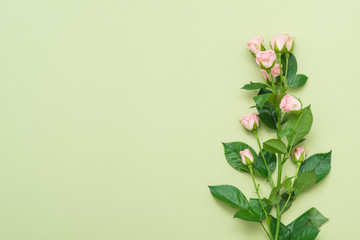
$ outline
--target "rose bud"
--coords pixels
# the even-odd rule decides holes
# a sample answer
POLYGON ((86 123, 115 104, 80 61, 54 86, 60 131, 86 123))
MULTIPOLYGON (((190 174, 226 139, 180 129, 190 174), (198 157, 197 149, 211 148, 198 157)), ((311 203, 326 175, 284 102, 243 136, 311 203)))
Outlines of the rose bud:
POLYGON ((301 147, 295 147, 293 150, 292 154, 292 158, 294 162, 299 163, 297 162, 303 163, 305 160, 305 149, 301 147))
POLYGON ((285 112, 296 111, 297 111, 301 110, 302 106, 301 102, 296 98, 291 95, 287 94, 282 98, 280 105, 281 110, 285 112))
MULTIPOLYGON (((263 77, 266 81, 268 85, 269 84, 270 86, 271 82, 270 77, 267 71, 268 70, 262 69, 260 69, 260 73, 261 72, 263 77)), ((273 78, 274 83, 278 80, 275 78, 273 78)))
MULTIPOLYGON (((274 84, 277 81, 276 77, 280 75, 280 68, 279 64, 275 64, 273 68, 271 70, 271 75, 272 73, 274 84)), ((260 69, 260 73, 261 72, 263 77, 267 82, 269 84, 271 83, 268 81, 272 81, 270 79, 269 73, 264 69, 260 69)))
POLYGON ((249 149, 245 149, 245 150, 239 152, 239 153, 241 156, 242 163, 245 165, 251 165, 254 161, 254 159, 249 149))
POLYGON ((255 37, 255 38, 247 43, 247 46, 250 52, 255 55, 262 50, 264 50, 265 49, 263 45, 265 45, 262 42, 261 37, 255 37))
POLYGON ((285 45, 288 39, 289 35, 288 34, 284 34, 282 35, 274 36, 271 43, 272 49, 277 53, 282 53, 285 49, 285 45))
POLYGON ((290 36, 289 35, 286 43, 285 46, 285 52, 291 53, 293 50, 293 48, 294 38, 290 36))
POLYGON ((279 64, 275 64, 273 68, 271 70, 271 74, 272 74, 274 78, 280 75, 280 65, 279 64))
POLYGON ((260 73, 261 72, 263 77, 265 80, 269 80, 270 82, 270 78, 268 72, 264 69, 260 69, 260 73))
POLYGON ((251 131, 257 129, 259 125, 259 119, 258 114, 254 113, 253 113, 246 115, 242 117, 240 121, 243 126, 247 129, 251 131))
POLYGON ((269 50, 267 51, 260 51, 260 52, 256 54, 256 61, 259 66, 264 69, 271 69, 274 65, 276 59, 276 55, 274 51, 273 50, 269 50))

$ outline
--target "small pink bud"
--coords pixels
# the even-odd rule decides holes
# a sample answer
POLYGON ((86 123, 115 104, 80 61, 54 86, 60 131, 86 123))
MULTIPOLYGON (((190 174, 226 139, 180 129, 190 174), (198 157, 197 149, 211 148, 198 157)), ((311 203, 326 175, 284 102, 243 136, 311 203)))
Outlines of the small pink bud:
POLYGON ((275 64, 273 68, 271 70, 271 74, 272 74, 274 78, 280 75, 280 65, 279 64, 275 64))
POLYGON ((251 131, 257 129, 259 125, 259 119, 258 114, 254 113, 253 113, 246 115, 241 118, 240 121, 243 126, 247 129, 251 131))
POLYGON ((261 38, 262 37, 255 37, 255 38, 247 43, 247 48, 248 46, 249 51, 256 55, 257 53, 261 51, 263 44, 261 38))
POLYGON ((296 111, 301 110, 302 106, 301 102, 296 98, 291 95, 287 94, 282 99, 280 104, 280 108, 285 112, 296 111))
POLYGON ((251 165, 254 161, 254 159, 249 149, 245 149, 245 150, 239 152, 239 153, 241 156, 242 163, 245 165, 251 165))
POLYGON ((293 49, 294 38, 289 36, 289 37, 285 45, 286 47, 286 51, 291 53, 293 49))
POLYGON ((256 54, 256 61, 259 66, 264 69, 269 69, 273 67, 276 59, 276 55, 274 51, 273 50, 270 50, 266 51, 261 51, 256 54))
POLYGON ((263 69, 260 69, 260 73, 261 72, 263 77, 265 80, 269 80, 270 82, 270 78, 268 73, 267 70, 263 69))
POLYGON ((295 147, 293 150, 292 154, 292 158, 294 162, 300 162, 300 163, 304 162, 305 158, 305 149, 301 147, 295 147))

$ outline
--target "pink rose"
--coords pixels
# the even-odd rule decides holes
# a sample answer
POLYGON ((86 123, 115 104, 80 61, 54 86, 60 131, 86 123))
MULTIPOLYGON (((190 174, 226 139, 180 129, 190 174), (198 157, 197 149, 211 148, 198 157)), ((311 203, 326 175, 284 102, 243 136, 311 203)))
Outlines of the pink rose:
POLYGON ((272 49, 277 52, 279 52, 283 51, 283 49, 287 41, 289 35, 285 34, 282 35, 274 36, 271 43, 272 49))
POLYGON ((274 78, 280 75, 280 65, 279 64, 275 64, 273 68, 271 70, 271 74, 272 74, 274 78))
POLYGON ((258 65, 265 69, 269 69, 273 67, 274 64, 276 59, 276 55, 274 51, 273 50, 270 50, 266 51, 260 51, 260 52, 256 54, 256 61, 258 65))
POLYGON ((255 38, 247 43, 247 48, 248 46, 249 51, 256 55, 257 53, 261 51, 263 44, 261 38, 262 37, 255 37, 255 38))
POLYGON ((305 149, 301 147, 295 147, 293 150, 292 155, 292 159, 296 162, 302 162, 300 163, 304 162, 305 158, 305 149))
POLYGON ((263 69, 260 69, 260 73, 261 72, 263 77, 264 77, 265 80, 269 80, 270 82, 270 78, 268 73, 267 70, 263 69))
POLYGON ((245 165, 251 165, 254 161, 254 159, 249 149, 245 149, 245 150, 239 152, 239 153, 241 156, 242 163, 245 165))
POLYGON ((286 47, 287 52, 290 52, 291 54, 293 47, 294 38, 289 36, 287 41, 285 45, 286 47))
POLYGON ((243 126, 247 129, 251 131, 257 129, 259 125, 259 119, 258 114, 254 113, 253 113, 246 115, 242 117, 240 121, 243 126))
MULTIPOLYGON (((280 68, 279 64, 275 64, 273 68, 271 69, 271 73, 273 77, 273 81, 276 82, 276 78, 274 78, 280 75, 280 68)), ((260 69, 260 73, 261 72, 264 79, 270 81, 271 81, 270 78, 269 74, 268 74, 267 70, 263 69, 260 69)))
POLYGON ((287 52, 291 52, 292 51, 293 41, 293 37, 287 34, 283 34, 283 35, 274 36, 271 43, 272 49, 277 53, 283 52, 287 50, 287 52))
POLYGON ((302 106, 302 105, 299 100, 291 95, 287 94, 282 99, 280 104, 280 108, 285 112, 287 112, 301 110, 302 106))

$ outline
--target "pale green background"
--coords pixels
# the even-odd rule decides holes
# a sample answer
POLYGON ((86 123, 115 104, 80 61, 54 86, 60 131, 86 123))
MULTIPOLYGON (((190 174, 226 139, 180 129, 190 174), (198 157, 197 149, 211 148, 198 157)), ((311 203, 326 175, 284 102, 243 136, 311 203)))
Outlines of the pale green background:
MULTIPOLYGON (((299 63, 299 72, 310 76, 307 85, 294 93, 306 104, 312 104, 314 115, 313 129, 305 144, 310 154, 333 150, 333 167, 330 175, 313 189, 299 198, 295 206, 283 219, 286 224, 311 207, 316 207, 331 220, 321 228, 319 240, 359 239, 357 215, 360 209, 358 139, 358 110, 360 20, 357 1, 294 1, 146 0, 87 0, 1 0, 0 5, 0 114, 0 238, 4 240, 173 240, 266 239, 258 224, 248 223, 232 218, 235 211, 216 200, 209 193, 206 185, 229 184, 237 186, 248 196, 255 196, 249 177, 232 169, 225 161, 221 141, 245 141, 256 147, 255 140, 238 123, 239 118, 250 111, 252 92, 245 92, 239 88, 249 81, 263 81, 256 65, 246 49, 246 42, 259 34, 269 40, 274 34, 289 33, 296 37, 295 53, 299 63)), ((262 125, 260 132, 261 139, 272 136, 262 125)), ((289 161, 285 170, 294 171, 294 165, 289 161)), ((268 189, 262 184, 261 194, 268 194, 268 189)))

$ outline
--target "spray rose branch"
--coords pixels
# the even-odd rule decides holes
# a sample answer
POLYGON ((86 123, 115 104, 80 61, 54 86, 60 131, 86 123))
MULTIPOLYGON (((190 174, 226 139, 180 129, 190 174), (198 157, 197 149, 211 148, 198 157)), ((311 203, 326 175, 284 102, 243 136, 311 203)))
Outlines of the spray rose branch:
MULTIPOLYGON (((259 50, 264 49, 263 45, 261 41, 257 44, 258 48, 255 49, 254 53, 249 46, 249 50, 255 54, 257 63, 262 69, 263 76, 270 81, 273 92, 277 95, 279 94, 277 86, 275 84, 274 75, 280 76, 279 86, 280 84, 281 93, 285 92, 288 84, 284 83, 284 89, 282 83, 286 77, 284 78, 282 74, 282 70, 281 59, 282 55, 285 51, 287 52, 292 51, 293 41, 289 36, 276 36, 273 40, 271 45, 273 50, 263 51, 259 50), (279 61, 278 68, 274 68, 276 60, 276 55, 279 61), (287 44, 285 43, 290 42, 287 44)), ((277 139, 281 142, 281 136, 280 136, 282 117, 281 106, 275 106, 277 115, 277 139)), ((275 238, 276 240, 278 238, 281 218, 281 214, 280 203, 276 204, 277 220, 275 238)), ((277 187, 279 187, 281 183, 282 170, 283 162, 281 158, 281 153, 278 153, 278 170, 277 187)), ((262 152, 261 145, 259 142, 257 134, 255 134, 257 139, 266 168, 268 172, 269 176, 268 178, 273 188, 274 186, 271 175, 264 156, 262 152)), ((254 134, 257 130, 258 124, 253 126, 245 126, 249 130, 255 129, 254 134)), ((288 112, 295 109, 289 109, 293 106, 286 107, 283 102, 284 111, 288 112)), ((287 72, 288 64, 286 64, 286 74, 287 72)), ((285 99, 289 99, 289 96, 286 96, 285 99)), ((258 201, 261 201, 260 196, 258 201)), ((245 116, 246 119, 249 116, 245 116)))
MULTIPOLYGON (((263 69, 263 75, 266 79, 270 80, 273 92, 277 95, 279 94, 277 87, 275 83, 273 75, 279 75, 280 77, 279 85, 282 93, 286 92, 287 88, 286 78, 288 70, 288 61, 289 57, 286 55, 286 65, 285 76, 283 76, 282 71, 281 57, 284 53, 288 53, 292 51, 293 45, 293 39, 288 35, 280 35, 273 38, 271 45, 273 50, 253 52, 255 54, 257 64, 263 69), (272 69, 274 67, 276 59, 276 55, 278 58, 279 73, 275 73, 272 69), (268 75, 264 74, 264 69, 268 75)), ((281 109, 285 112, 289 112, 293 110, 298 111, 298 105, 295 105, 294 109, 292 105, 286 104, 290 102, 285 100, 293 100, 291 95, 286 95, 280 106, 275 105, 277 117, 277 139, 281 142, 281 138, 280 133, 281 131, 282 113, 281 109)), ((276 204, 277 220, 275 236, 275 239, 278 239, 281 220, 281 215, 284 209, 280 209, 280 203, 276 204)), ((281 186, 282 170, 283 164, 286 162, 281 159, 282 154, 278 152, 278 168, 277 187, 281 186)), ((261 41, 258 49, 262 49, 263 45, 261 41)), ((290 150, 288 147, 288 152, 292 151, 290 146, 290 150)), ((285 160, 288 153, 284 155, 285 160)), ((249 46, 249 50, 252 51, 252 50, 249 46)), ((289 144, 291 147, 291 140, 289 144)), ((267 170, 268 170, 267 164, 266 166, 267 170)), ((271 177, 268 179, 272 179, 271 177)))
POLYGON ((260 37, 255 38, 247 44, 251 53, 255 58, 265 82, 251 82, 242 88, 246 90, 259 90, 254 99, 258 113, 251 113, 242 117, 240 121, 243 126, 254 134, 259 148, 259 154, 248 144, 241 142, 233 142, 223 143, 226 159, 233 168, 242 172, 250 173, 257 197, 248 200, 242 192, 234 186, 228 185, 208 186, 213 196, 237 209, 234 218, 252 222, 258 222, 271 240, 304 238, 313 240, 319 232, 318 228, 328 220, 317 209, 312 208, 286 226, 282 221, 282 216, 286 210, 290 208, 301 193, 310 188, 325 177, 330 172, 331 151, 327 153, 321 153, 306 157, 304 148, 297 146, 304 141, 312 126, 313 118, 310 106, 304 107, 299 99, 287 93, 288 89, 302 87, 306 82, 308 77, 303 74, 297 74, 297 63, 295 57, 292 53, 294 44, 294 37, 284 34, 274 37, 270 43, 271 50, 266 49, 260 37), (260 185, 256 183, 255 175, 267 179, 272 189, 268 198, 262 198, 260 194, 260 185), (275 137, 264 142, 260 141, 258 130, 261 122, 268 128, 276 130, 275 137), (290 156, 296 164, 296 174, 292 177, 285 176, 282 180, 283 166, 290 156), (278 167, 276 185, 271 175, 278 167), (276 218, 271 215, 271 210, 276 207, 276 218), (267 223, 267 227, 262 223, 265 219, 267 223), (282 138, 286 138, 286 145, 282 138), (311 218, 316 215, 316 220, 311 218))

